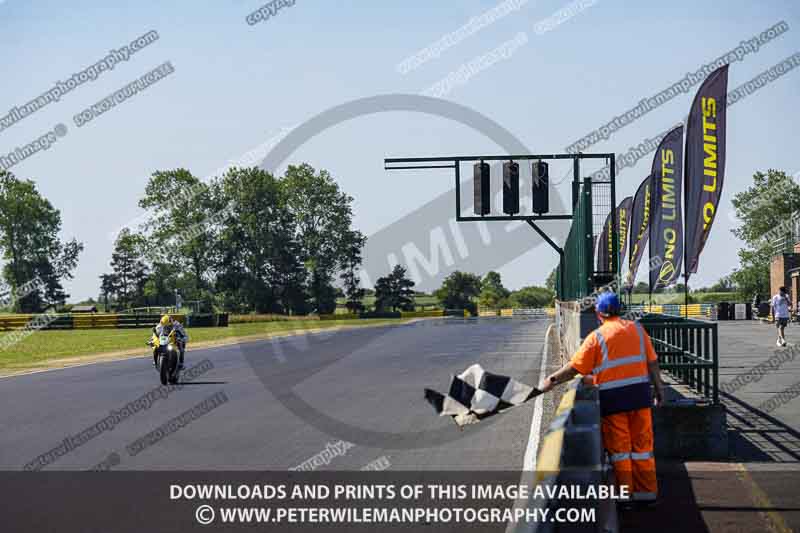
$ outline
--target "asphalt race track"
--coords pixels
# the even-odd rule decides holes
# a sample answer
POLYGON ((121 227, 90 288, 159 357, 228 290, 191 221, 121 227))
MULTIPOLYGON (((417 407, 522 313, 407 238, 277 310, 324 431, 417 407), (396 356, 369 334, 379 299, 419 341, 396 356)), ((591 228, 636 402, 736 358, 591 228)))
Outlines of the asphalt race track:
MULTIPOLYGON (((214 367, 164 397, 156 397, 133 412, 43 467, 49 470, 85 470, 105 461, 114 470, 286 470, 317 457, 314 470, 357 470, 371 464, 384 468, 408 470, 476 469, 521 470, 534 410, 533 402, 461 431, 447 418, 436 417, 423 398, 423 387, 446 391, 450 376, 477 362, 490 371, 507 374, 530 384, 538 384, 543 341, 548 319, 427 319, 409 324, 328 332, 208 349, 187 351, 187 369, 207 359, 214 367), (220 402, 133 454, 130 445, 216 394, 220 402)), ((3 407, 0 411, 0 470, 17 470, 50 450, 159 387, 158 376, 147 357, 0 379, 3 407)))

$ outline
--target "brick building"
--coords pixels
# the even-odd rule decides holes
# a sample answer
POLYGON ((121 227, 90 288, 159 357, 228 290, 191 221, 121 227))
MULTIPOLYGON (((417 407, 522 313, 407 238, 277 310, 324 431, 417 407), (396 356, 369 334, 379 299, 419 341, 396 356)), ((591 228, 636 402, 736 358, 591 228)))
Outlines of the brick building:
POLYGON ((784 286, 789 290, 790 296, 794 309, 798 309, 797 305, 800 298, 800 221, 796 217, 791 220, 792 229, 773 242, 773 255, 770 265, 770 296, 777 294, 780 286, 784 286))

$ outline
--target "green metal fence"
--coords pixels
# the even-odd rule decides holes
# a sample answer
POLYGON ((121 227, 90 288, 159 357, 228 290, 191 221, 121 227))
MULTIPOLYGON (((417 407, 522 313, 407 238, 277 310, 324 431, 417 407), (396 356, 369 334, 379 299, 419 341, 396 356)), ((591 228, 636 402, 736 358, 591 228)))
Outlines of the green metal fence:
POLYGON ((557 270, 556 279, 556 285, 558 289, 558 297, 561 301, 578 299, 589 295, 592 291, 593 257, 594 245, 593 238, 592 193, 591 178, 585 178, 579 189, 572 224, 564 248, 564 259, 557 270))
POLYGON ((609 214, 615 209, 615 201, 613 183, 609 181, 594 181, 590 178, 585 178, 576 189, 572 223, 564 248, 563 258, 556 273, 556 285, 559 300, 564 301, 581 299, 592 294, 599 288, 613 283, 617 277, 620 269, 619 250, 619 238, 615 219, 609 218, 609 214), (600 271, 595 259, 596 242, 598 246, 610 246, 609 264, 600 271), (609 233, 610 243, 598 243, 607 221, 610 221, 612 229, 609 233))
POLYGON ((650 336, 658 356, 661 369, 667 372, 715 404, 719 402, 718 393, 718 335, 716 323, 656 314, 647 314, 642 317, 641 323, 650 336))

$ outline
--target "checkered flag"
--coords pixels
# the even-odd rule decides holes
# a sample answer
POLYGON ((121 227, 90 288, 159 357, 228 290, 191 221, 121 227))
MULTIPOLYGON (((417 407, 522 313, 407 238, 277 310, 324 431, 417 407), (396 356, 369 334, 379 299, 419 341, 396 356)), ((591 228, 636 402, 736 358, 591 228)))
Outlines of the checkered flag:
POLYGON ((449 391, 446 395, 430 389, 425 389, 425 397, 440 416, 450 415, 459 427, 476 423, 483 419, 524 403, 540 394, 540 390, 517 381, 507 376, 495 374, 485 371, 480 365, 474 364, 457 376, 452 377, 449 391))

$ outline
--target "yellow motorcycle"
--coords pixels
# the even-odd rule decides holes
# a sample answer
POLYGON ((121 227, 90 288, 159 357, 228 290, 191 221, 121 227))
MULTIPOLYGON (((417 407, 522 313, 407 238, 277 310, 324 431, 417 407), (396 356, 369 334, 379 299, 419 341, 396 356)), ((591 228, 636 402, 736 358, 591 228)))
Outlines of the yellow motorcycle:
POLYGON ((153 357, 156 368, 159 372, 162 385, 173 384, 178 383, 180 349, 177 343, 175 330, 171 327, 168 332, 163 330, 159 336, 154 330, 151 340, 147 343, 153 348, 153 357))

